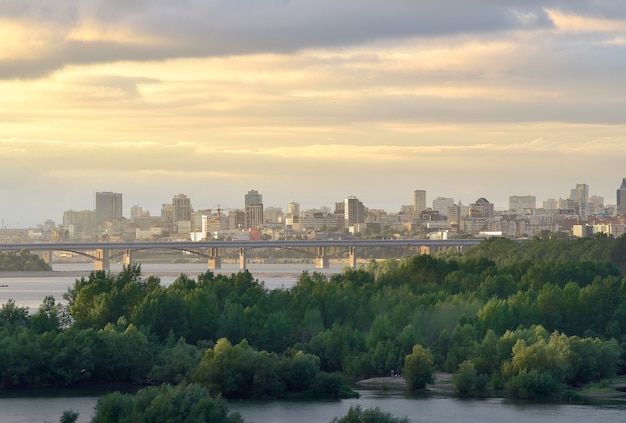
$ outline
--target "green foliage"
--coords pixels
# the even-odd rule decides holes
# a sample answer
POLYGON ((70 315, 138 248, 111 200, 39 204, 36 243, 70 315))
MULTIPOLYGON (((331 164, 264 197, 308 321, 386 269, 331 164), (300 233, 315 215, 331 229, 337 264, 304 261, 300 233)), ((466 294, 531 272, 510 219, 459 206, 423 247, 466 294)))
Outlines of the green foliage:
POLYGON ((149 378, 162 383, 177 384, 190 379, 192 371, 198 366, 203 356, 203 350, 192 345, 187 344, 183 338, 180 338, 176 344, 172 346, 165 346, 158 356, 154 365, 149 374, 149 378))
POLYGON ((65 410, 60 418, 60 423, 72 423, 76 422, 80 414, 72 410, 65 410))
POLYGON ((406 417, 401 418, 395 417, 391 414, 383 411, 377 407, 363 410, 358 406, 351 406, 346 415, 340 418, 334 418, 330 423, 409 423, 410 420, 406 417))
POLYGON ((507 396, 514 398, 527 399, 546 399, 557 396, 562 390, 562 387, 552 374, 535 369, 528 370, 523 369, 509 380, 506 385, 506 390, 507 396))
POLYGON ((234 346, 226 338, 220 338, 214 348, 209 348, 194 373, 193 377, 194 381, 205 384, 211 392, 219 393, 227 398, 240 398, 273 397, 283 392, 285 388, 284 384, 278 375, 279 369, 279 360, 277 356, 266 352, 259 352, 252 349, 245 340, 234 346))
POLYGON ((457 392, 460 396, 467 397, 484 397, 487 395, 488 377, 485 373, 478 374, 475 365, 470 361, 464 361, 459 366, 458 371, 454 374, 453 379, 457 392))
POLYGON ((331 373, 325 372, 319 372, 316 376, 313 382, 311 391, 319 396, 322 396, 326 398, 338 398, 342 396, 342 388, 344 384, 344 378, 340 373, 336 372, 331 373))
POLYGON ((536 239, 521 243, 508 240, 486 240, 464 255, 449 258, 426 256, 371 262, 365 269, 347 270, 329 278, 321 274, 304 272, 292 289, 269 291, 247 271, 227 276, 207 272, 193 279, 183 275, 166 288, 155 277, 142 278, 139 266, 130 266, 117 275, 98 271, 76 281, 66 294, 67 308, 48 297, 33 315, 10 300, 0 306, 0 385, 9 387, 42 384, 65 386, 78 383, 150 380, 175 383, 196 379, 214 391, 235 397, 271 397, 292 392, 340 392, 341 376, 353 378, 381 376, 405 366, 417 343, 430 353, 430 367, 453 372, 470 360, 478 377, 486 374, 494 387, 508 386, 511 395, 532 391, 527 386, 569 385, 576 386, 626 370, 626 280, 622 276, 626 238, 594 237, 586 240, 536 239))
POLYGON ((18 307, 13 299, 9 299, 7 302, 0 307, 0 324, 3 325, 9 324, 12 325, 26 325, 28 322, 28 309, 25 307, 18 307))
POLYGON ((140 265, 125 267, 122 272, 115 276, 107 274, 103 271, 95 271, 91 273, 88 279, 82 278, 76 281, 73 287, 68 289, 64 297, 68 302, 69 310, 76 326, 82 328, 92 327, 98 329, 102 328, 109 323, 115 323, 121 316, 129 321, 136 306, 144 299, 145 295, 158 286, 158 280, 152 279, 144 280, 141 276, 140 265))
POLYGON ((101 397, 98 401, 92 423, 102 423, 169 422, 243 423, 243 419, 237 413, 228 413, 227 406, 223 400, 211 398, 208 391, 200 385, 194 384, 181 384, 174 386, 165 384, 158 387, 148 387, 139 391, 134 395, 128 395, 117 392, 101 397))
POLYGON ((405 359, 403 371, 403 375, 411 389, 422 389, 426 387, 426 384, 434 383, 434 371, 432 355, 429 350, 417 344, 413 348, 412 353, 406 356, 405 359))
POLYGON ((38 333, 42 333, 52 331, 56 331, 60 329, 61 323, 64 313, 64 309, 61 305, 56 303, 54 297, 50 296, 46 296, 42 304, 34 315, 30 317, 30 325, 33 330, 38 333))
POLYGON ((18 253, 12 252, 0 252, 0 271, 51 271, 52 269, 50 265, 46 263, 43 259, 27 250, 22 250, 18 253))

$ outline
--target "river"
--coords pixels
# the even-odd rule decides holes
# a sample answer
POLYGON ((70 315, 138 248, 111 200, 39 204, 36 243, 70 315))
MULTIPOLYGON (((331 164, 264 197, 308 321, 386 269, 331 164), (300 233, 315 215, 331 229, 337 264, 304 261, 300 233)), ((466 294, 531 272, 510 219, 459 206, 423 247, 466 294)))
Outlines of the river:
MULTIPOLYGON (((485 423, 494 422, 536 422, 540 423, 615 422, 626 421, 626 408, 609 406, 586 406, 512 401, 503 399, 463 400, 438 393, 416 394, 403 391, 390 391, 357 389, 361 398, 335 401, 229 401, 229 410, 239 412, 247 423, 277 423, 298 421, 298 423, 328 423, 335 417, 343 416, 352 405, 360 405, 363 409, 377 407, 399 417, 408 417, 411 422, 435 423, 444 422, 485 423)), ((71 409, 80 413, 79 422, 90 422, 100 391, 48 390, 0 392, 0 423, 27 423, 58 422, 63 411, 71 409)), ((54 264, 52 272, 46 272, 45 276, 28 275, 23 277, 0 275, 0 285, 9 285, 0 289, 0 304, 4 304, 11 297, 18 305, 35 311, 47 295, 53 295, 58 301, 78 277, 89 275, 92 264, 54 264)), ((317 272, 313 265, 300 264, 296 265, 251 264, 248 268, 254 277, 262 281, 268 289, 287 289, 294 285, 302 271, 317 272)), ((163 285, 170 285, 182 272, 193 278, 207 269, 205 264, 142 264, 143 275, 158 275, 163 285)), ((343 266, 335 265, 321 271, 328 276, 341 272, 343 266)), ((226 264, 219 272, 229 274, 238 272, 238 266, 226 264)), ((121 271, 121 266, 112 265, 111 272, 121 271)))
MULTIPOLYGON (((359 405, 363 409, 377 407, 398 417, 407 417, 413 423, 447 423, 452 422, 475 423, 580 423, 623 422, 626 418, 626 408, 611 406, 591 406, 513 401, 502 399, 465 400, 435 393, 417 395, 399 391, 357 390, 361 397, 357 399, 330 401, 251 401, 247 400, 229 401, 229 410, 241 413, 246 423, 329 423, 333 418, 344 416, 351 406, 359 405)), ((92 393, 81 393, 74 391, 53 390, 32 392, 27 395, 23 393, 0 393, 0 423, 27 423, 58 422, 63 411, 71 409, 79 413, 78 422, 90 422, 98 397, 92 393)))

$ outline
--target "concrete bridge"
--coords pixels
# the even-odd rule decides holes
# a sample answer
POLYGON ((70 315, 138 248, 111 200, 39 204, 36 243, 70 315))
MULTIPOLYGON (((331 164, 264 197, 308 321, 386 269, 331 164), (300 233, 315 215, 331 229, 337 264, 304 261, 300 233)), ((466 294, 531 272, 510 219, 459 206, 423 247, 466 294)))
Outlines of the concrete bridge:
POLYGON ((391 239, 389 240, 302 240, 238 241, 166 242, 61 242, 39 243, 0 243, 0 251, 18 251, 23 250, 47 252, 43 256, 49 263, 52 251, 63 251, 76 253, 94 259, 94 270, 110 270, 110 264, 111 251, 121 251, 124 265, 132 265, 134 251, 154 249, 167 249, 185 251, 207 258, 208 270, 221 269, 220 250, 229 249, 236 249, 239 253, 239 268, 243 271, 246 267, 246 257, 249 249, 277 248, 300 249, 311 248, 315 250, 315 267, 320 269, 329 267, 329 259, 326 253, 328 248, 345 248, 349 253, 349 267, 356 268, 357 258, 357 249, 367 247, 419 248, 419 254, 432 254, 442 249, 448 250, 452 249, 461 252, 465 249, 478 244, 483 239, 463 239, 441 240, 417 239, 391 239))

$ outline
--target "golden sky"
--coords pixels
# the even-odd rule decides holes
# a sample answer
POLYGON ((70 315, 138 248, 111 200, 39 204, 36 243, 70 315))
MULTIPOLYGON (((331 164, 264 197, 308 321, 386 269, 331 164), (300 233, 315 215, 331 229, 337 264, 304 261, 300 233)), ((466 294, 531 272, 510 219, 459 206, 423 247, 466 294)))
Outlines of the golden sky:
POLYGON ((590 194, 604 196, 607 204, 615 204, 615 192, 626 172, 626 2, 619 0, 596 2, 558 1, 468 0, 332 0, 88 1, 0 1, 0 206, 5 226, 33 226, 49 218, 61 224, 63 210, 93 209, 95 191, 123 192, 126 216, 135 203, 155 214, 178 193, 188 194, 195 208, 242 207, 245 192, 257 188, 267 205, 285 208, 288 201, 298 201, 303 209, 330 205, 354 194, 367 206, 397 212, 402 204, 410 204, 413 189, 426 189, 428 202, 440 195, 468 204, 483 196, 503 209, 509 195, 536 195, 539 207, 544 199, 566 197, 577 182, 590 184, 590 194))

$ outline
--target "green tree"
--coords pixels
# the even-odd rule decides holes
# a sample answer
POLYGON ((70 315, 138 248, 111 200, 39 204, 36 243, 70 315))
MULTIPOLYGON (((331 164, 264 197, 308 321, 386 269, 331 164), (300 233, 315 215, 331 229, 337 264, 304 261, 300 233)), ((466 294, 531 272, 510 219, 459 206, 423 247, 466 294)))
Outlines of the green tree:
POLYGON ((25 307, 18 307, 13 299, 9 299, 7 302, 0 307, 0 324, 4 323, 5 324, 7 323, 13 325, 26 325, 28 322, 28 309, 25 307))
POLYGON ((464 361, 459 366, 458 371, 453 375, 453 380, 458 394, 465 397, 483 397, 487 395, 487 390, 488 378, 486 374, 478 374, 474 364, 470 361, 464 361))
POLYGON ((406 356, 404 362, 403 375, 411 389, 423 389, 426 385, 434 382, 434 372, 433 359, 430 350, 425 348, 418 344, 413 347, 412 353, 406 356))
POLYGON ((76 422, 79 416, 79 413, 72 410, 65 410, 60 418, 60 423, 72 423, 76 422))
POLYGON ((390 413, 382 411, 379 407, 362 410, 360 406, 351 406, 347 414, 340 418, 336 417, 330 423, 408 423, 411 421, 406 417, 400 418, 394 416, 390 413))
POLYGON ((63 307, 55 302, 54 296, 46 296, 42 304, 36 313, 30 317, 30 325, 33 330, 38 333, 42 333, 52 331, 57 331, 60 327, 63 311, 63 307))

